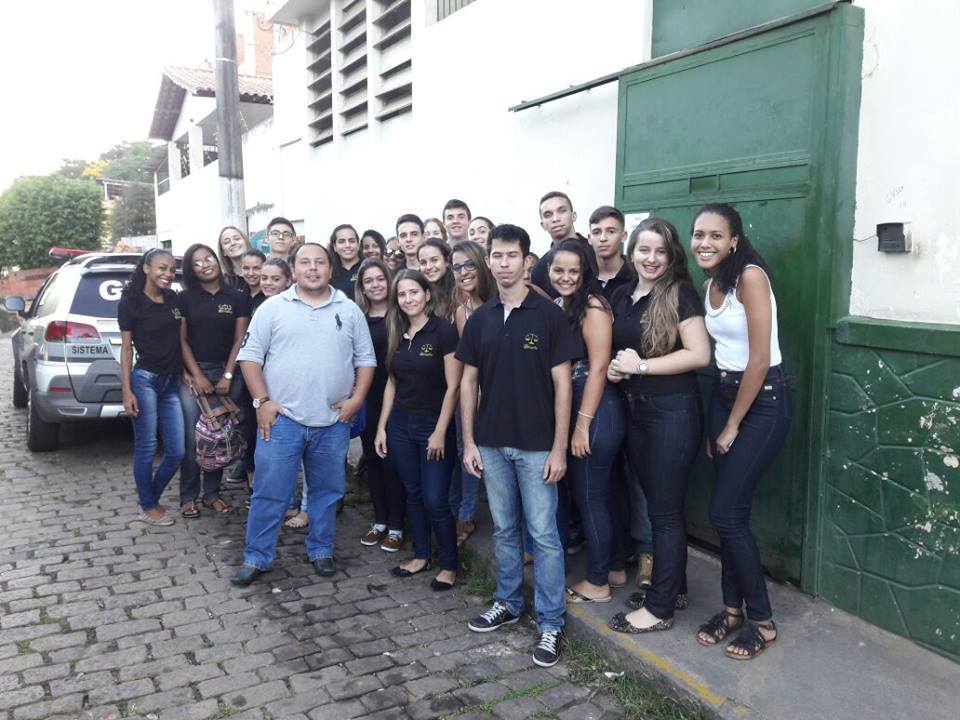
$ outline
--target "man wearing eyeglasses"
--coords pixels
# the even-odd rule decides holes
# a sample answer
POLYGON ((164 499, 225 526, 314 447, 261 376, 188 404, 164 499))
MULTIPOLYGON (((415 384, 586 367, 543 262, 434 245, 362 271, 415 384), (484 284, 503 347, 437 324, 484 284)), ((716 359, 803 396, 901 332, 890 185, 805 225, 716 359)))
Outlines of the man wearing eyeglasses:
POLYGON ((296 233, 294 228, 292 222, 282 216, 278 216, 270 220, 267 229, 267 234, 270 250, 269 257, 287 260, 296 242, 296 233))

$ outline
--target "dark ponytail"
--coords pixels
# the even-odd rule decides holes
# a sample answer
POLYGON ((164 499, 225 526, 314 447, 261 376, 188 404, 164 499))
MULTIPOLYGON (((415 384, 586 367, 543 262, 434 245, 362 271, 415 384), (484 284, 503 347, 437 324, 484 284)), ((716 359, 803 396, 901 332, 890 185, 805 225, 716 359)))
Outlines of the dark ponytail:
POLYGON ((727 221, 731 235, 739 238, 736 247, 736 252, 730 254, 721 262, 714 277, 715 282, 722 293, 727 294, 736 288, 739 277, 747 265, 757 265, 770 275, 767 264, 751 243, 743 229, 742 219, 738 211, 730 205, 725 203, 706 204, 699 209, 691 226, 691 236, 697 218, 704 214, 715 214, 722 217, 727 221))

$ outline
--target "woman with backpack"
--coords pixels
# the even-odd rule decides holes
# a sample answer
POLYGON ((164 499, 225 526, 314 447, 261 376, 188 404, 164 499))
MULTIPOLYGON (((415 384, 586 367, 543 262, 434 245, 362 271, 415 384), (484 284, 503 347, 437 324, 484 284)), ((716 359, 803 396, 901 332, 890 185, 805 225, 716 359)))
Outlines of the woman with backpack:
POLYGON ((136 519, 149 525, 168 526, 175 522, 159 500, 180 463, 184 453, 183 421, 178 394, 182 369, 179 345, 180 317, 176 294, 169 288, 175 279, 176 263, 172 253, 163 249, 152 249, 142 256, 123 292, 118 308, 118 322, 121 332, 121 382, 124 411, 133 420, 134 438, 134 454, 133 471, 141 510, 136 519), (163 444, 163 456, 157 468, 153 470, 158 428, 163 444), (138 361, 133 365, 134 347, 138 361))
MULTIPOLYGON (((196 456, 196 427, 200 412, 197 396, 230 396, 234 403, 240 399, 243 385, 239 382, 236 358, 250 319, 250 298, 246 293, 226 287, 216 253, 206 245, 194 244, 184 254, 182 272, 184 289, 179 298, 181 316, 180 343, 186 382, 179 388, 183 416, 186 453, 182 463, 180 488, 181 514, 184 518, 197 518, 200 514, 197 503, 201 496, 201 472, 196 456)), ((202 505, 220 514, 230 513, 232 509, 219 495, 223 470, 219 469, 202 472, 202 505)))

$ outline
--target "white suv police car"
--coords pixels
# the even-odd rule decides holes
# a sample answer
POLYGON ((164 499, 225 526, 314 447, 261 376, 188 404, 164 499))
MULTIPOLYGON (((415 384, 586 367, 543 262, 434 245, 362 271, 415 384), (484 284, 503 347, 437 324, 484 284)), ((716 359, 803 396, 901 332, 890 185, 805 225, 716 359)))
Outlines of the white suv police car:
POLYGON ((54 450, 59 446, 60 423, 120 417, 123 413, 119 360, 121 342, 117 319, 117 309, 123 287, 141 256, 132 254, 86 253, 66 262, 47 279, 28 309, 23 298, 11 296, 4 299, 5 308, 24 317, 21 326, 12 336, 14 363, 13 405, 28 408, 27 447, 36 452, 54 450))

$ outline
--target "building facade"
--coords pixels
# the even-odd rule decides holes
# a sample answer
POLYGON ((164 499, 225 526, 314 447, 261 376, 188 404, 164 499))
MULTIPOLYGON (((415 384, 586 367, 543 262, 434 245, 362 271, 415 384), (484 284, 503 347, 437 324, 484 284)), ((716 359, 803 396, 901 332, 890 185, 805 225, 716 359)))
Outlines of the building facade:
MULTIPOLYGON (((270 215, 287 215, 308 239, 326 241, 333 226, 346 222, 392 235, 394 218, 406 211, 437 217, 448 197, 465 199, 475 213, 526 226, 540 251, 548 242, 538 225, 537 200, 547 190, 565 190, 573 200, 581 233, 592 208, 612 202, 633 216, 656 212, 686 228, 697 206, 709 201, 734 201, 774 271, 785 355, 796 380, 797 409, 790 443, 758 497, 755 525, 769 570, 845 610, 960 660, 960 204, 959 95, 954 89, 960 63, 951 43, 960 28, 960 7, 950 0, 920 3, 714 0, 471 0, 270 0, 264 14, 274 25, 270 112, 244 134, 249 230, 261 231, 270 215)), ((215 163, 210 163, 206 182, 189 193, 186 181, 157 198, 158 233, 179 251, 198 239, 213 243, 217 228, 215 163)), ((690 533, 708 543, 715 539, 705 517, 710 473, 700 466, 690 495, 690 533)), ((184 104, 181 120, 199 115, 184 104)))

